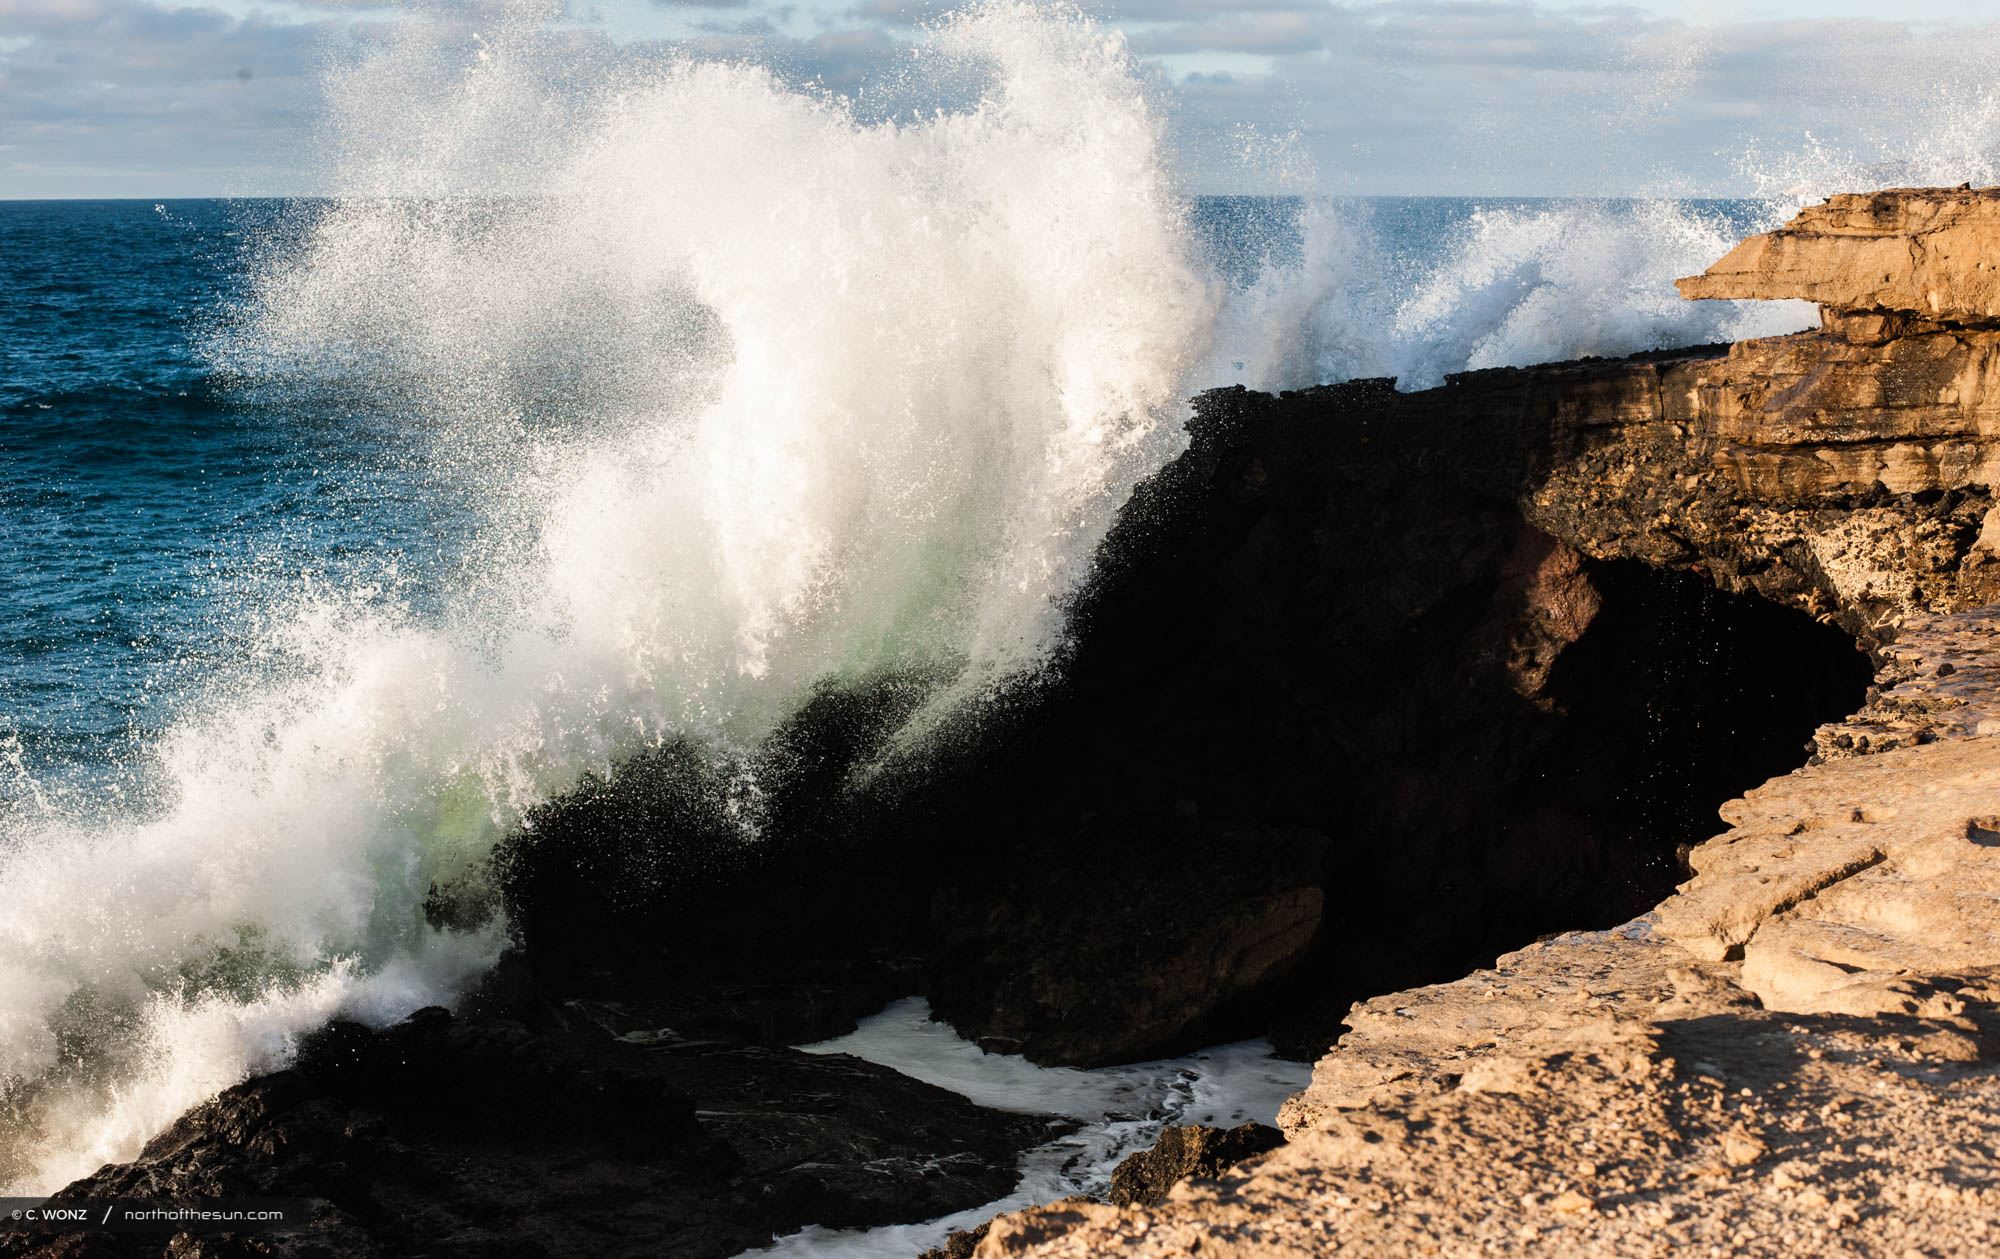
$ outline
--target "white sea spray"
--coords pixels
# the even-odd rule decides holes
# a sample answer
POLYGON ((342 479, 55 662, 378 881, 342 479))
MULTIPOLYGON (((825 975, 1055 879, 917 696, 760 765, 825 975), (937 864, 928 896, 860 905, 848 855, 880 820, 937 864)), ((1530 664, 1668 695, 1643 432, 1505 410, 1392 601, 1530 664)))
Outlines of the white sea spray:
POLYGON ((1131 486, 1179 449, 1184 377, 1205 347, 1217 291, 1190 258, 1186 209, 1161 156, 1163 125, 1119 37, 1071 14, 1002 2, 965 11, 930 32, 923 55, 957 97, 952 106, 906 122, 863 120, 849 103, 745 64, 578 65, 529 29, 394 38, 334 82, 335 202, 317 208, 298 246, 275 253, 213 352, 249 395, 280 404, 286 389, 338 384, 433 428, 438 458, 460 460, 489 497, 495 544, 425 613, 377 590, 304 587, 262 609, 255 660, 214 677, 152 749, 147 805, 124 812, 10 814, 0 866, 0 1075, 25 1123, 6 1135, 17 1187, 48 1189, 137 1148, 184 1107, 288 1056, 300 1035, 337 1014, 386 1021, 451 996, 498 951, 503 925, 457 934, 425 922, 429 889, 468 874, 525 809, 646 742, 685 735, 723 755, 752 745, 822 680, 914 667, 954 675, 961 695, 1042 665, 1063 631, 1059 607, 1131 486))

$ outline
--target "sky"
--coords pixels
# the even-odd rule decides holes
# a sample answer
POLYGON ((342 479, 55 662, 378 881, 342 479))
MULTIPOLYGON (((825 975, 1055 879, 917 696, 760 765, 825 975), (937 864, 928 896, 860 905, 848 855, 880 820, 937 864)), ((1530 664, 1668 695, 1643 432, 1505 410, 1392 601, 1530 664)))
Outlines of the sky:
MULTIPOLYGON (((1905 168, 1978 180, 2000 147, 2000 0, 1706 0, 1581 3, 1564 0, 1123 0, 1084 8, 1123 35, 1157 87, 1195 191, 1487 195, 1735 195, 1782 190, 1804 170, 1848 167, 1879 184, 1905 168)), ((319 128, 327 70, 415 22, 445 26, 469 38, 503 0, 426 0, 415 10, 364 0, 0 0, 0 197, 275 195, 328 191, 319 128)), ((550 28, 591 54, 753 57, 833 92, 854 93, 886 74, 935 9, 915 0, 547 0, 550 28)))

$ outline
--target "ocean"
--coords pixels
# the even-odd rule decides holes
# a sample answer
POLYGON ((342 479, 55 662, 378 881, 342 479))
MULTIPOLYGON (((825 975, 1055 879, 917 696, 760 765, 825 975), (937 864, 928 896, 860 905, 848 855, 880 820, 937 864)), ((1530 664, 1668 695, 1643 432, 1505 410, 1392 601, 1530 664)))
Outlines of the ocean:
POLYGON ((1798 304, 1683 303, 1670 287, 1791 207, 1762 202, 1190 197, 1174 173, 1164 121, 1129 61, 1063 22, 997 9, 943 36, 1001 71, 979 105, 901 123, 869 119, 750 67, 683 63, 586 111, 522 109, 567 80, 527 58, 481 63, 479 92, 422 96, 394 48, 342 81, 328 177, 343 195, 306 201, 0 202, 0 914, 0 1182, 32 1192, 125 1157, 189 1106, 285 1056, 335 1012, 382 1023, 455 995, 497 957, 504 926, 454 932, 424 920, 430 888, 469 880, 524 811, 636 748, 684 735, 733 773, 747 843, 757 831, 747 753, 820 683, 904 672, 940 679, 911 729, 1046 663, 1063 636, 1062 604, 1131 488, 1182 450, 1188 397, 1212 385, 1282 388, 1385 374, 1420 388, 1453 371, 1785 333, 1812 321, 1798 304))
POLYGON ((11 298, 0 309, 0 503, 5 503, 4 672, 0 672, 0 737, 13 775, 0 793, 0 807, 86 807, 143 793, 144 743, 171 723, 177 704, 217 672, 255 666, 257 611, 303 580, 344 588, 409 573, 400 588, 419 598, 468 527, 465 511, 440 491, 413 415, 295 394, 278 403, 258 396, 215 365, 202 343, 241 297, 254 252, 282 238, 293 208, 279 202, 106 202, 0 203, 0 278, 11 298))

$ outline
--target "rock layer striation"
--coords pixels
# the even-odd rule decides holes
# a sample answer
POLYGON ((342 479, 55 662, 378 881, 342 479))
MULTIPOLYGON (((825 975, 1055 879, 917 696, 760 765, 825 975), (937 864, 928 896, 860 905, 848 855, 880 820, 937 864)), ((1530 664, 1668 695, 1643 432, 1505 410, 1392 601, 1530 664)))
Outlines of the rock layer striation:
POLYGON ((1895 320, 1973 326, 2000 322, 2000 189, 1895 189, 1833 196, 1821 204, 1803 209, 1782 229, 1750 237, 1699 276, 1676 282, 1683 296, 1693 299, 1804 299, 1843 311, 1873 314, 1895 320))

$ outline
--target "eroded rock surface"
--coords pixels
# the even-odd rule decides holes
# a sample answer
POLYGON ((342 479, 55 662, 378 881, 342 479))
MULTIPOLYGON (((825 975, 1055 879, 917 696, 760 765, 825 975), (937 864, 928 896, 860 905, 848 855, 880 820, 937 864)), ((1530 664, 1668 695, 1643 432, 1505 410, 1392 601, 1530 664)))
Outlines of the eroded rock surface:
POLYGON ((1701 275, 1676 282, 1682 294, 1690 298, 1804 299, 1851 311, 1880 312, 1943 323, 1980 324, 2000 321, 2000 188, 1896 189, 1837 195, 1799 212, 1783 229, 1747 238, 1701 275))
MULTIPOLYGON (((2000 1092, 1991 1059, 1997 1020, 1983 1002, 1952 1018, 1878 1020, 1771 1014, 1722 997, 1714 1006, 1696 1000, 1630 1020, 1609 1012, 1570 1032, 1477 1054, 1477 1036, 1461 1037, 1463 1076, 1448 1090, 1330 1110, 1244 1173, 1183 1187, 1151 1210, 1072 1204, 997 1220, 977 1256, 1320 1256, 1334 1254, 1578 1254, 1937 1255, 1982 1252, 1999 1242, 2000 1191, 1993 1160, 2000 1092)), ((1520 978, 1511 957, 1485 980, 1520 978)), ((1978 975, 1966 987, 1989 993, 1978 975)))
POLYGON ((1836 623, 1870 647, 1891 640, 1909 616, 1983 605, 2000 596, 2000 565, 1989 530, 1995 472, 2000 471, 1999 332, 1963 329, 1867 338, 1835 319, 1823 330, 1735 344, 1723 351, 1466 374, 1435 390, 1404 396, 1385 421, 1423 431, 1441 429, 1486 452, 1496 490, 1516 494, 1534 525, 1594 558, 1634 558, 1653 565, 1702 569, 1728 589, 1749 591, 1836 623))
POLYGON ((1877 753, 1945 738, 2000 734, 2000 626, 1988 615, 1931 618, 1882 650, 1883 665, 1862 709, 1845 720, 1824 726, 1815 733, 1816 753, 1824 759, 1877 753))

